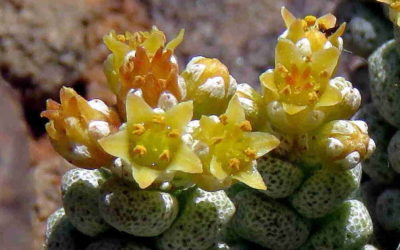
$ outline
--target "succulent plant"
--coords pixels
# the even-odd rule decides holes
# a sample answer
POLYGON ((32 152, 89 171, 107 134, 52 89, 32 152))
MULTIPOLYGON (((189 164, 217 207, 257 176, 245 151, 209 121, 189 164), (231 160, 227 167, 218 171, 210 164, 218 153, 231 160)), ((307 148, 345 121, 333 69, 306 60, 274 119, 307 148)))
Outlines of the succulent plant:
MULTIPOLYGON (((368 158, 375 149, 375 142, 369 137, 366 123, 359 120, 348 120, 359 108, 361 101, 360 93, 346 78, 334 76, 343 47, 342 37, 346 24, 336 25, 336 19, 331 13, 319 18, 312 16, 297 18, 284 8, 281 13, 287 29, 278 39, 275 54, 275 67, 260 75, 262 93, 257 92, 256 87, 236 82, 225 65, 216 58, 194 57, 180 73, 174 50, 183 40, 183 30, 168 44, 163 32, 154 27, 148 32, 117 34, 113 31, 103 38, 111 53, 105 62, 105 72, 110 90, 116 95, 116 105, 108 106, 99 100, 87 101, 70 88, 63 88, 60 93, 61 103, 49 100, 42 116, 49 119, 46 128, 55 149, 65 158, 78 167, 67 172, 62 179, 63 208, 48 220, 47 246, 52 250, 56 246, 67 249, 265 249, 320 249, 326 247, 336 249, 354 249, 365 246, 371 233, 371 220, 361 202, 347 200, 358 195, 362 170, 362 161, 368 158)), ((397 149, 395 140, 390 148, 397 149)))

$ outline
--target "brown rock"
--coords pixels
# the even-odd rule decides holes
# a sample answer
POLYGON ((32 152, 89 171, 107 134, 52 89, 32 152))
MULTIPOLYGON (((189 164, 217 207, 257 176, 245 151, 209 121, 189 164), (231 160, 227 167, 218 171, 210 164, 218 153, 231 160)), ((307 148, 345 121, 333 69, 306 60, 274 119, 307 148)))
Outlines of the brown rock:
POLYGON ((2 118, 0 124, 0 233, 0 248, 9 250, 30 249, 32 238, 30 224, 30 218, 32 203, 32 185, 29 164, 29 153, 26 127, 23 119, 20 105, 17 97, 3 79, 0 78, 0 117, 2 118))
POLYGON ((280 8, 285 5, 298 16, 303 16, 311 13, 315 15, 324 14, 332 10, 336 1, 306 0, 262 0, 258 1, 246 0, 198 0, 194 1, 176 0, 165 1, 159 0, 149 0, 149 9, 155 24, 165 31, 171 37, 178 33, 179 29, 186 28, 186 33, 184 42, 177 50, 181 62, 187 62, 192 56, 199 55, 218 58, 229 67, 232 75, 240 82, 245 82, 258 86, 258 75, 267 69, 274 66, 274 49, 278 35, 284 30, 284 25, 280 15, 280 8))

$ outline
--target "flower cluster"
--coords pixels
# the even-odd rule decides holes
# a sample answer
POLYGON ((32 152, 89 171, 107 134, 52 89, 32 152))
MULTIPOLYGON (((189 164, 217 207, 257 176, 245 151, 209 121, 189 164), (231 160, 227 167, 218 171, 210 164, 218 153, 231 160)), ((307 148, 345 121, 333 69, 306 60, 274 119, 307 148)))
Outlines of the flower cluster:
POLYGON ((103 38, 111 53, 105 62, 105 71, 110 89, 117 97, 116 111, 99 100, 86 101, 71 89, 64 88, 60 93, 61 105, 49 99, 47 110, 41 114, 50 120, 46 127, 52 142, 57 151, 68 160, 80 167, 96 168, 103 167, 124 175, 136 182, 141 189, 161 187, 165 183, 178 183, 183 178, 186 184, 197 184, 207 190, 217 190, 229 187, 233 183, 240 181, 254 188, 267 189, 257 169, 256 159, 262 156, 278 146, 279 140, 274 136, 265 132, 254 132, 249 121, 245 120, 245 112, 235 94, 237 84, 225 65, 215 58, 196 57, 191 60, 184 71, 180 74, 173 50, 182 42, 183 31, 174 39, 166 44, 165 34, 153 26, 151 32, 143 32, 119 34, 112 32, 103 38), (194 129, 193 123, 200 125, 194 129))
POLYGON ((61 89, 61 104, 49 100, 47 110, 41 114, 50 120, 46 127, 54 147, 68 160, 79 167, 94 168, 104 167, 123 175, 137 183, 141 189, 156 188, 195 184, 206 190, 216 190, 225 189, 237 182, 242 182, 253 188, 265 190, 266 186, 257 168, 257 159, 273 150, 283 158, 303 161, 312 158, 323 165, 347 164, 345 168, 350 168, 369 155, 373 149, 373 141, 369 139, 366 126, 336 119, 348 119, 360 106, 360 94, 349 82, 340 77, 333 78, 342 49, 342 35, 346 24, 337 26, 335 17, 329 14, 319 18, 313 16, 297 19, 283 7, 282 14, 287 30, 279 37, 275 54, 275 69, 268 70, 260 76, 262 93, 258 93, 250 85, 237 83, 223 63, 214 58, 194 57, 180 74, 174 51, 184 38, 182 30, 175 39, 167 43, 163 32, 154 27, 148 32, 118 34, 112 32, 103 38, 111 53, 105 62, 105 71, 110 89, 116 96, 115 110, 98 100, 87 101, 71 89, 61 89), (337 126, 346 124, 344 131, 338 131, 337 126), (332 153, 330 147, 335 147, 336 152, 332 153), (346 128, 350 126, 354 129, 349 132, 346 128), (351 163, 342 163, 351 158, 351 163))

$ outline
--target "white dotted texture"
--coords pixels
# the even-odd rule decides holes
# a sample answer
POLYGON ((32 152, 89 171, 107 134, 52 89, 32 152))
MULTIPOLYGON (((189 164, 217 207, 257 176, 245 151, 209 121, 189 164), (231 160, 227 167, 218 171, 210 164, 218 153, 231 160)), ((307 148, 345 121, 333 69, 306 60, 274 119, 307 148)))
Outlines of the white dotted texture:
POLYGON ((368 241, 373 232, 373 228, 371 219, 367 209, 360 201, 354 200, 350 200, 343 203, 339 209, 322 220, 318 223, 323 226, 310 237, 306 244, 300 249, 305 250, 318 250, 322 249, 341 250, 345 249, 352 250, 357 250, 364 246, 368 241))
POLYGON ((100 170, 89 170, 77 168, 76 169, 72 169, 65 173, 62 179, 62 186, 61 184, 63 206, 70 221, 79 231, 89 236, 95 236, 104 232, 110 228, 102 218, 99 212, 98 206, 100 195, 100 184, 106 180, 100 170))
POLYGON ((156 236, 168 229, 176 217, 178 210, 177 200, 171 194, 157 191, 136 190, 133 184, 121 182, 121 179, 109 179, 101 188, 101 195, 99 205, 99 209, 102 216, 105 221, 117 230, 125 232, 132 235, 146 237, 156 236))
POLYGON ((235 207, 224 191, 208 192, 207 192, 198 188, 192 191, 187 191, 192 193, 188 194, 184 207, 180 215, 171 227, 162 235, 158 238, 157 243, 158 248, 162 250, 200 250, 210 248, 217 240, 217 238, 224 225, 227 224, 235 212, 235 207))
POLYGON ((309 223, 304 219, 299 216, 293 211, 284 205, 260 193, 253 191, 247 190, 239 193, 235 198, 235 204, 237 207, 237 211, 232 220, 232 229, 240 236, 246 239, 269 249, 280 250, 285 250, 296 249, 302 245, 306 240, 309 234, 309 223))
POLYGON ((323 169, 316 172, 315 174, 305 181, 298 191, 292 196, 291 202, 294 208, 302 215, 308 218, 319 218, 331 212, 335 209, 345 200, 358 188, 361 174, 360 167, 349 170, 323 169))

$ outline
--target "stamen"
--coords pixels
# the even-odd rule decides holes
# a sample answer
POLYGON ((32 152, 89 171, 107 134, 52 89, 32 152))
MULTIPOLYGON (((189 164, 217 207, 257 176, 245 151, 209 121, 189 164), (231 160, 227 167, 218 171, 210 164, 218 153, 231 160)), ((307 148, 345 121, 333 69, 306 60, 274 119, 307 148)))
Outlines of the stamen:
POLYGON ((225 137, 220 136, 222 137, 214 137, 210 140, 212 140, 212 144, 215 145, 221 142, 224 138, 225 137))
POLYGON ((219 118, 222 124, 226 125, 228 122, 227 123, 228 118, 227 115, 223 114, 224 115, 220 115, 219 118))
POLYGON ((242 131, 248 132, 252 131, 252 127, 250 122, 247 120, 243 121, 240 125, 241 126, 239 126, 242 131))
POLYGON ((173 129, 173 130, 169 132, 167 136, 171 138, 176 138, 180 137, 180 133, 177 129, 173 129))
POLYGON ((135 135, 139 135, 138 136, 142 135, 145 131, 146 130, 144 126, 145 125, 139 124, 135 124, 133 125, 133 129, 132 133, 135 135))
POLYGON ((153 122, 159 124, 164 124, 165 122, 165 117, 161 115, 154 115, 152 121, 153 122))
POLYGON ((159 158, 160 160, 164 160, 168 162, 170 161, 170 154, 169 150, 165 149, 167 150, 165 150, 160 154, 159 158))
POLYGON ((317 19, 315 16, 309 15, 310 16, 306 16, 304 19, 309 27, 310 26, 311 26, 315 24, 317 19))
POLYGON ((147 152, 146 146, 145 148, 143 145, 136 145, 133 150, 133 153, 138 155, 141 156, 145 155, 147 152))
POLYGON ((118 34, 120 35, 116 35, 118 36, 116 37, 118 41, 125 42, 126 40, 125 36, 121 34, 118 34))
POLYGON ((251 159, 254 160, 257 158, 256 155, 256 151, 254 149, 248 148, 245 150, 244 151, 244 152, 246 155, 247 156, 251 159))
POLYGON ((228 163, 229 168, 233 169, 237 171, 240 169, 240 160, 236 158, 231 158, 228 163))

